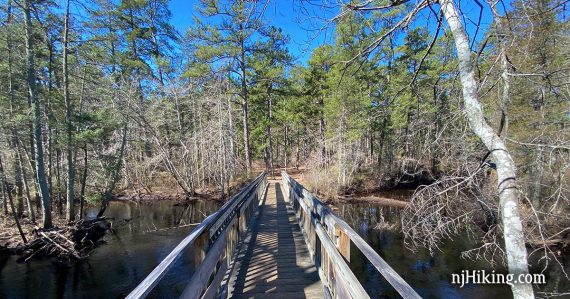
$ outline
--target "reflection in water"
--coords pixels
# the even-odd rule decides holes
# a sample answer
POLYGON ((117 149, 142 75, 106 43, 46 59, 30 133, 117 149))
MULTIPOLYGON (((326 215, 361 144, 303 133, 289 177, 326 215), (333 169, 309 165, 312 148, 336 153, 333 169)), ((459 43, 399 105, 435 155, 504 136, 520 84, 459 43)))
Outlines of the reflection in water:
MULTIPOLYGON (((37 260, 27 263, 16 263, 16 257, 0 255, 0 298, 122 298, 132 290, 188 233, 193 227, 188 227, 145 233, 150 230, 199 222, 218 208, 218 203, 199 201, 191 205, 179 206, 167 201, 151 203, 112 202, 106 216, 114 219, 115 234, 108 234, 105 238, 107 243, 96 249, 90 257, 69 267, 53 263, 51 259, 37 260)), ((463 270, 491 270, 491 266, 483 262, 466 261, 460 258, 461 251, 474 247, 468 238, 459 236, 441 246, 442 251, 432 257, 424 250, 413 252, 405 248, 397 227, 400 209, 366 204, 347 204, 338 206, 337 212, 399 273, 425 298, 512 298, 508 285, 468 285, 463 288, 450 284, 451 273, 459 273, 463 270)), ((370 263, 366 262, 354 246, 351 250, 351 267, 364 286, 374 298, 400 298, 370 263)), ((179 295, 192 274, 194 256, 189 247, 188 254, 183 255, 151 294, 151 298, 173 298, 179 295)), ((542 291, 568 291, 570 286, 563 273, 547 272, 547 284, 542 291)), ((87 209, 86 217, 94 217, 98 209, 87 209)))
MULTIPOLYGON (((342 204, 335 207, 335 212, 340 216, 364 238, 423 298, 512 298, 510 287, 506 285, 467 285, 462 288, 451 284, 451 273, 459 273, 463 270, 486 270, 490 272, 493 269, 489 263, 482 261, 477 262, 461 259, 461 252, 477 246, 466 236, 458 236, 451 240, 446 242, 440 247, 441 251, 431 257, 427 250, 420 250, 413 252, 406 248, 398 228, 400 209, 391 207, 382 207, 372 204, 342 204)), ((375 298, 400 298, 396 291, 386 282, 376 270, 353 245, 351 249, 351 257, 350 266, 367 291, 375 298)), ((546 274, 547 284, 540 289, 544 292, 562 292, 570 290, 570 285, 557 267, 546 274)))
MULTIPOLYGON (((107 217, 114 219, 115 234, 107 234, 104 239, 108 243, 98 247, 86 260, 78 262, 71 267, 55 264, 52 259, 37 260, 27 263, 16 263, 17 257, 0 255, 0 298, 121 298, 128 294, 188 233, 194 226, 146 233, 146 231, 168 227, 200 222, 203 218, 218 209, 218 203, 199 201, 186 206, 176 206, 173 202, 161 201, 153 203, 112 202, 106 213, 107 217)), ((178 296, 192 274, 194 256, 188 248, 188 254, 183 255, 155 289, 150 297, 170 298, 178 296)), ((92 208, 86 210, 86 217, 95 217, 98 209, 92 208)))

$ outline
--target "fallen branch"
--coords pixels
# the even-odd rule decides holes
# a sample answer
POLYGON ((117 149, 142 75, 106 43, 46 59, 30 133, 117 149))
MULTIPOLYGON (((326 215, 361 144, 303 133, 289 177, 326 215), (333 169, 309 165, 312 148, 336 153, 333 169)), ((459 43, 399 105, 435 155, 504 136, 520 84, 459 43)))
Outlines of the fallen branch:
MULTIPOLYGON (((82 259, 74 249, 69 249, 64 247, 45 233, 46 232, 40 231, 37 227, 35 228, 41 236, 45 238, 55 246, 64 252, 72 256, 77 259, 82 259)), ((57 234, 57 232, 54 233, 57 234)))
POLYGON ((72 223, 68 226, 46 230, 40 228, 35 225, 34 230, 36 238, 30 242, 24 245, 19 245, 9 249, 12 253, 21 254, 24 261, 28 261, 35 256, 46 256, 55 257, 64 261, 84 259, 88 254, 98 243, 97 241, 111 228, 111 223, 106 219, 101 218, 87 221, 82 220, 72 223))
POLYGON ((157 229, 144 231, 146 232, 144 233, 148 233, 155 232, 164 231, 172 229, 176 229, 186 227, 199 225, 201 223, 190 223, 192 224, 188 224, 171 227, 157 229))
POLYGON ((563 238, 560 238, 556 239, 547 240, 539 241, 531 241, 527 243, 532 247, 542 247, 546 246, 547 247, 558 246, 562 246, 562 247, 566 246, 570 244, 570 240, 569 238, 561 239, 563 238))

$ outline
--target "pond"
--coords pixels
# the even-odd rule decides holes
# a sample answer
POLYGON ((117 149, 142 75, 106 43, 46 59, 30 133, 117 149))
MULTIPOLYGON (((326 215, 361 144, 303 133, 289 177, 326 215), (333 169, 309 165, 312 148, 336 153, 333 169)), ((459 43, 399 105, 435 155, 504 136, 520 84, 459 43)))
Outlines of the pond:
MULTIPOLYGON (((106 243, 98 247, 86 260, 75 263, 70 267, 59 265, 49 258, 26 263, 17 263, 17 257, 0 255, 0 298, 123 298, 186 236, 193 226, 174 229, 159 230, 170 227, 197 223, 219 208, 219 203, 199 201, 185 206, 166 201, 150 203, 113 202, 105 215, 114 219, 115 233, 109 233, 105 238, 106 243)), ((389 226, 399 222, 399 209, 368 204, 338 204, 336 212, 341 216, 424 298, 511 298, 509 286, 499 285, 468 285, 462 288, 450 283, 452 273, 459 273, 463 270, 491 270, 489 263, 468 261, 459 257, 462 251, 473 247, 472 241, 465 237, 460 236, 442 246, 442 251, 431 257, 425 249, 414 252, 407 249, 400 234, 389 226), (383 226, 377 228, 378 219, 382 219, 383 226)), ((189 247, 188 252, 177 262, 151 294, 149 298, 177 298, 191 276, 194 265, 194 257, 189 247)), ((351 253, 351 268, 371 295, 376 298, 400 298, 397 294, 353 246, 351 253)), ((541 291, 570 290, 569 282, 557 272, 547 272, 547 284, 541 291)), ((97 209, 93 208, 86 211, 87 217, 94 217, 97 209)))
MULTIPOLYGON (((459 274, 463 270, 484 270, 490 273, 494 268, 497 273, 505 273, 505 269, 497 266, 493 268, 491 264, 485 261, 472 261, 461 258, 461 252, 477 247, 473 240, 464 235, 456 236, 453 240, 449 240, 440 246, 441 251, 431 256, 427 250, 421 249, 414 252, 406 248, 402 235, 399 231, 394 229, 394 225, 400 222, 400 209, 392 207, 383 207, 373 204, 340 204, 336 205, 335 212, 340 216, 364 238, 390 265, 398 273, 424 298, 513 298, 509 285, 473 284, 466 285, 462 288, 458 285, 451 284, 451 273, 459 274)), ((374 298, 400 298, 396 291, 381 276, 353 245, 351 249, 351 257, 350 266, 365 288, 374 298)), ((553 267, 545 272, 547 284, 540 287, 540 292, 570 292, 570 282, 565 278, 558 267, 553 267)), ((569 256, 564 256, 563 260, 566 271, 570 270, 569 256)), ((531 272, 539 273, 543 268, 535 269, 531 268, 531 272)))
MULTIPOLYGON (((104 238, 106 243, 96 248, 86 260, 78 262, 70 267, 59 265, 50 259, 36 260, 26 263, 16 263, 17 257, 0 255, 0 298, 123 298, 146 277, 163 258, 183 239, 194 226, 156 231, 158 229, 201 222, 208 215, 217 210, 219 206, 216 202, 197 201, 193 204, 182 206, 166 200, 152 203, 112 202, 105 215, 114 219, 115 234, 108 233, 104 238)), ((192 274, 194 254, 184 254, 151 294, 151 297, 176 298, 185 286, 192 274)), ((98 208, 88 208, 86 212, 87 218, 96 216, 98 208)))

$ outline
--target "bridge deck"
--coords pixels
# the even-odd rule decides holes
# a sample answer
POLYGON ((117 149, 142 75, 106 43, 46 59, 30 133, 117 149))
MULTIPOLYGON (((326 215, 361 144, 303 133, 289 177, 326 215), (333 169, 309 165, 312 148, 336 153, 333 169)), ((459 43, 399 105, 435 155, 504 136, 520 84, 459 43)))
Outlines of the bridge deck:
POLYGON ((235 261, 234 274, 229 281, 229 293, 232 298, 323 298, 323 287, 304 240, 292 210, 286 205, 279 181, 270 181, 266 197, 259 209, 259 215, 249 230, 242 246, 239 251, 235 261))

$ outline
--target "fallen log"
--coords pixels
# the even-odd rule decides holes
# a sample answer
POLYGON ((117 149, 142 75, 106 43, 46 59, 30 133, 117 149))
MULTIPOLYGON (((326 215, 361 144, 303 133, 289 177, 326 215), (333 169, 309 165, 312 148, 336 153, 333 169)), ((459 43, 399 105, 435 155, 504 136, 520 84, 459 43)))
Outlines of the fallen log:
POLYGON ((338 196, 337 198, 344 202, 355 203, 372 203, 385 206, 389 206, 401 208, 405 208, 409 206, 409 202, 389 198, 373 196, 359 197, 354 197, 338 196))
POLYGON ((527 243, 532 247, 550 247, 557 246, 564 247, 570 245, 570 239, 568 238, 562 239, 564 238, 556 238, 558 239, 553 239, 541 241, 531 241, 527 243))

